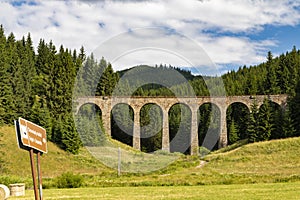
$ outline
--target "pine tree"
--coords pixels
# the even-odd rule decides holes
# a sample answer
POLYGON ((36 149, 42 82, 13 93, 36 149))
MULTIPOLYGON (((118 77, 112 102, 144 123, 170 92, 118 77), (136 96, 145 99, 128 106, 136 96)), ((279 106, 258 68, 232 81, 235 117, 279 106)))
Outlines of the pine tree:
POLYGON ((281 93, 285 94, 290 93, 291 93, 291 85, 289 81, 289 77, 291 76, 286 61, 286 57, 284 55, 280 55, 279 60, 279 70, 276 72, 278 73, 277 77, 279 77, 278 83, 280 87, 281 91, 281 93))
POLYGON ((292 50, 289 54, 286 55, 286 57, 288 60, 287 66, 288 66, 290 74, 289 80, 289 84, 291 88, 288 92, 289 95, 294 96, 296 95, 295 89, 297 88, 298 80, 300 73, 299 74, 300 66, 299 56, 297 53, 295 45, 292 50))
POLYGON ((119 78, 117 73, 114 73, 113 69, 110 63, 106 64, 108 63, 102 58, 99 64, 100 68, 103 69, 104 69, 104 71, 101 77, 97 87, 96 95, 105 96, 111 96, 117 83, 119 78))
POLYGON ((80 148, 82 145, 80 138, 77 132, 76 131, 73 116, 72 118, 72 114, 68 114, 63 117, 63 122, 64 120, 63 128, 59 131, 61 131, 62 147, 65 150, 71 153, 76 154, 78 153, 80 148))
POLYGON ((55 76, 55 60, 56 48, 53 44, 51 40, 48 46, 44 40, 40 40, 37 51, 38 53, 35 64, 36 75, 33 81, 33 85, 35 93, 42 98, 46 99, 48 109, 51 111, 51 117, 53 117, 52 113, 54 109, 53 105, 54 101, 53 97, 54 97, 55 86, 53 81, 55 76))
POLYGON ((33 83, 33 80, 36 75, 36 72, 34 67, 35 63, 35 55, 30 34, 28 34, 26 41, 24 36, 22 40, 17 42, 17 49, 18 57, 20 61, 20 65, 18 71, 18 85, 16 85, 16 90, 19 97, 18 101, 22 101, 22 106, 23 106, 19 112, 20 114, 21 112, 23 116, 28 116, 30 113, 30 109, 33 102, 34 92, 32 87, 33 83))
POLYGON ((80 92, 79 93, 80 95, 91 96, 100 95, 99 91, 97 88, 100 78, 105 68, 103 68, 99 65, 95 59, 93 54, 91 54, 91 55, 87 57, 86 61, 83 66, 79 71, 79 76, 81 76, 77 78, 77 87, 80 92))
POLYGON ((300 112, 299 114, 300 106, 300 81, 299 81, 295 89, 295 96, 290 98, 288 105, 290 109, 290 116, 294 123, 293 123, 295 131, 296 131, 296 135, 294 136, 300 136, 300 112))
POLYGON ((237 127, 234 120, 232 120, 230 124, 229 128, 228 132, 229 130, 229 144, 232 144, 238 141, 239 139, 238 135, 237 131, 238 133, 237 127))
POLYGON ((272 132, 274 129, 274 124, 272 123, 271 114, 271 110, 270 103, 268 99, 266 99, 265 98, 264 103, 259 111, 258 119, 259 121, 258 136, 257 140, 262 141, 269 140, 272 134, 272 132))
POLYGON ((45 99, 41 99, 40 97, 36 95, 31 109, 30 116, 28 116, 28 120, 29 120, 41 126, 46 129, 47 134, 47 138, 48 140, 52 140, 51 135, 52 137, 52 120, 50 114, 50 112, 47 107, 47 103, 45 99))
POLYGON ((266 84, 266 88, 267 94, 278 94, 279 92, 279 90, 277 86, 276 66, 275 62, 274 62, 272 53, 269 51, 268 53, 266 65, 267 71, 266 84))
POLYGON ((6 36, 5 38, 3 26, 1 24, 0 29, 0 76, 1 74, 0 83, 0 124, 3 123, 7 123, 5 124, 11 123, 14 118, 14 114, 12 113, 13 105, 14 107, 12 100, 13 94, 11 82, 11 71, 10 66, 8 63, 8 54, 6 36))
POLYGON ((296 131, 294 127, 294 121, 292 120, 290 110, 288 105, 287 108, 283 114, 282 132, 282 138, 292 137, 296 136, 296 131))
POLYGON ((255 100, 251 106, 251 110, 250 113, 249 120, 247 128, 247 134, 249 138, 249 142, 255 142, 260 141, 259 133, 259 129, 258 112, 259 114, 258 109, 256 101, 255 100))
POLYGON ((6 48, 8 53, 7 55, 7 59, 6 64, 8 65, 7 69, 9 70, 11 76, 10 77, 10 83, 9 83, 12 88, 13 98, 11 96, 12 106, 10 109, 11 119, 10 118, 11 122, 12 120, 22 116, 26 111, 26 104, 27 98, 25 101, 23 97, 23 96, 26 92, 23 86, 26 83, 24 83, 22 67, 21 63, 21 59, 18 53, 23 51, 23 49, 20 43, 15 40, 15 37, 12 32, 8 37, 7 40, 6 48))

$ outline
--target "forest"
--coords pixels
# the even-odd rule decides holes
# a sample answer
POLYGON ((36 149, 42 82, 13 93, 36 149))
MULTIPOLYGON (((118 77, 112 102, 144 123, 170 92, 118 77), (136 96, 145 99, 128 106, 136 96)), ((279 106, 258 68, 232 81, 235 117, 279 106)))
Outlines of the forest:
MULTIPOLYGON (((191 88, 196 96, 209 96, 211 91, 207 87, 207 82, 215 82, 218 87, 218 82, 223 81, 227 95, 289 94, 288 105, 283 109, 278 105, 266 99, 263 105, 259 108, 255 102, 250 110, 244 105, 239 103, 233 104, 227 109, 227 124, 229 145, 241 140, 251 142, 300 136, 300 51, 294 47, 290 51, 273 58, 272 52, 266 52, 266 62, 253 66, 242 66, 236 71, 231 71, 219 77, 210 77, 194 76, 191 72, 176 67, 159 64, 151 69, 151 73, 159 74, 165 71, 170 74, 175 71, 181 74, 187 81, 183 82, 176 82, 168 87, 154 83, 140 86, 139 77, 125 82, 115 90, 122 77, 128 70, 115 72, 112 65, 103 58, 99 60, 95 59, 93 54, 87 56, 83 46, 78 51, 66 48, 62 45, 57 48, 52 41, 47 42, 41 39, 35 51, 30 33, 18 41, 12 32, 7 37, 1 24, 0 29, 0 126, 6 124, 11 125, 19 117, 23 117, 46 128, 48 140, 53 142, 66 151, 76 154, 82 145, 98 145, 106 141, 105 137, 99 136, 99 132, 103 131, 101 119, 101 110, 93 105, 86 105, 81 108, 77 116, 73 116, 72 98, 78 96, 99 96, 124 95, 130 91, 132 96, 166 96, 189 95, 191 88), (137 84, 137 90, 131 91, 133 84, 137 84), (83 137, 77 132, 87 132, 83 137), (76 128, 75 123, 82 125, 76 128)), ((162 121, 160 108, 153 104, 148 104, 142 108, 140 113, 141 119, 142 151, 151 152, 161 149, 161 132, 162 121), (150 123, 150 115, 156 115, 155 123, 150 123)), ((179 133, 179 137, 171 148, 172 153, 178 151, 184 153, 190 151, 180 149, 181 143, 190 143, 190 111, 185 105, 175 104, 169 112, 170 141, 179 133)), ((132 132, 133 111, 128 105, 120 104, 113 108, 112 127, 112 138, 132 146, 132 136, 125 133, 132 132), (122 121, 122 127, 115 121, 122 121), (124 114, 124 111, 129 109, 129 114, 124 114)), ((200 106, 198 114, 199 130, 199 146, 201 146, 206 134, 214 134, 219 132, 219 126, 218 109, 213 109, 215 105, 211 104, 205 104, 200 106), (208 126, 213 127, 209 132, 208 126)), ((150 68, 147 66, 136 66, 135 69, 150 68)), ((216 87, 215 94, 221 89, 216 87)))

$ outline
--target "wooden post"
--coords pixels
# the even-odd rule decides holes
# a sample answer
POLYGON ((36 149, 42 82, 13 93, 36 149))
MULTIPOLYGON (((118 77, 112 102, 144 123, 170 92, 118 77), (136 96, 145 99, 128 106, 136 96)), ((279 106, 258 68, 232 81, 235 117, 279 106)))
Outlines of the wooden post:
POLYGON ((34 153, 32 147, 29 151, 30 155, 31 171, 32 172, 33 184, 34 188, 35 200, 38 200, 38 193, 36 179, 36 173, 34 165, 34 159, 33 155, 34 153))
POLYGON ((37 155, 37 162, 38 178, 39 192, 39 196, 40 200, 43 200, 42 187, 42 177, 40 165, 40 154, 42 153, 38 152, 37 155))

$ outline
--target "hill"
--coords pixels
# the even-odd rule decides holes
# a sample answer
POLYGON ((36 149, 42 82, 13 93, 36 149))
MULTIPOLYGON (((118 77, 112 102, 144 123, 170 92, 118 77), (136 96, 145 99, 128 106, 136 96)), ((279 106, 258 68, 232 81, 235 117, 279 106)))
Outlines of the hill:
MULTIPOLYGON (((133 173, 123 173, 119 178, 116 171, 108 168, 92 157, 86 149, 81 148, 78 155, 74 155, 61 150, 57 146, 50 142, 48 147, 49 153, 42 156, 42 167, 45 187, 55 187, 54 178, 65 172, 80 173, 84 178, 86 186, 124 186, 191 185, 229 184, 246 183, 264 183, 289 182, 300 181, 300 162, 299 158, 300 154, 300 138, 291 138, 250 144, 234 148, 213 152, 201 160, 197 157, 182 155, 179 159, 163 169, 153 172, 135 174, 133 173)), ((14 127, 3 126, 0 130, 0 151, 2 155, 0 161, 0 181, 4 183, 25 181, 29 186, 31 183, 31 177, 28 152, 18 149, 16 142, 14 127)))
MULTIPOLYGON (((120 77, 121 77, 128 72, 133 69, 138 68, 154 68, 160 70, 167 70, 172 71, 176 70, 178 72, 187 80, 192 80, 197 77, 192 74, 191 71, 179 68, 180 67, 174 67, 170 65, 169 66, 163 65, 153 67, 146 65, 140 65, 129 68, 115 72, 118 73, 120 77)), ((201 76, 200 78, 202 78, 201 76)))
MULTIPOLYGON (((62 150, 53 143, 48 141, 48 153, 41 156, 41 166, 43 177, 54 177, 59 175, 65 172, 70 171, 76 173, 87 174, 91 174, 100 173, 104 171, 109 171, 109 169, 102 164, 97 160, 93 158, 85 148, 81 148, 78 155, 71 154, 66 152, 62 150)), ((18 148, 14 127, 10 126, 0 127, 0 150, 1 154, 0 163, 0 176, 6 175, 9 176, 26 177, 30 177, 31 175, 29 157, 29 152, 18 148)))

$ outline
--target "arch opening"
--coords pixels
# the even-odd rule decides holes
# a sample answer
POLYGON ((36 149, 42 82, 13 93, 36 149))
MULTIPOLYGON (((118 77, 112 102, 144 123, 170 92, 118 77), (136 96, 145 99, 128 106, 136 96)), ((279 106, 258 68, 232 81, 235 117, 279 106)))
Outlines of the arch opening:
POLYGON ((177 103, 172 106, 169 111, 169 136, 170 148, 170 152, 178 152, 186 154, 190 154, 191 148, 191 112, 190 108, 186 105, 181 103, 177 103))
POLYGON ((107 137, 104 130, 102 120, 102 112, 101 110, 96 104, 92 103, 86 103, 81 106, 75 118, 77 124, 77 130, 80 136, 82 142, 84 146, 90 146, 88 147, 97 146, 101 146, 106 142, 107 138, 107 137))
POLYGON ((212 103, 204 103, 199 107, 198 112, 198 144, 199 146, 209 150, 214 150, 218 149, 218 144, 220 135, 221 127, 221 112, 218 106, 212 103))
POLYGON ((283 131, 283 127, 284 115, 282 107, 277 103, 267 99, 265 99, 263 103, 259 108, 259 121, 261 129, 265 129, 261 131, 265 133, 262 139, 264 140, 285 138, 285 136, 281 134, 285 131, 283 131))
POLYGON ((148 153, 156 151, 160 149, 162 149, 162 130, 163 116, 162 109, 156 104, 152 103, 148 103, 143 106, 140 111, 141 141, 141 150, 144 152, 148 153))
POLYGON ((130 146, 134 145, 133 144, 133 130, 134 122, 133 124, 134 118, 134 113, 132 108, 130 105, 123 103, 119 103, 121 104, 117 104, 112 108, 111 113, 111 136, 112 138, 130 146))
POLYGON ((248 107, 244 103, 238 102, 234 102, 228 106, 226 113, 227 136, 228 140, 228 144, 230 145, 240 140, 243 140, 248 138, 247 130, 250 113, 250 111, 248 107))

